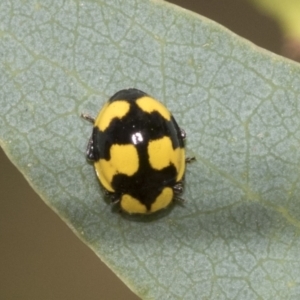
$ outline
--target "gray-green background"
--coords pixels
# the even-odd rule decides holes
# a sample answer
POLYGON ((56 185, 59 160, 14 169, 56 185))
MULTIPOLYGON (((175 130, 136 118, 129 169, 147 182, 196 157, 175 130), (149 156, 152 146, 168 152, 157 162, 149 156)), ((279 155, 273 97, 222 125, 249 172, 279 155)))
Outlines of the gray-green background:
MULTIPOLYGON (((138 299, 96 256, 89 248, 82 243, 60 219, 56 214, 49 209, 34 192, 22 176, 8 160, 0 149, 0 262, 0 299, 11 300, 19 299, 26 300, 66 300, 70 299, 74 300, 85 299, 89 300, 100 299, 138 299)), ((249 4, 245 1, 235 0, 172 0, 171 2, 197 12, 214 20, 240 35, 260 46, 276 53, 280 53, 281 45, 281 37, 276 22, 260 14, 249 4)))

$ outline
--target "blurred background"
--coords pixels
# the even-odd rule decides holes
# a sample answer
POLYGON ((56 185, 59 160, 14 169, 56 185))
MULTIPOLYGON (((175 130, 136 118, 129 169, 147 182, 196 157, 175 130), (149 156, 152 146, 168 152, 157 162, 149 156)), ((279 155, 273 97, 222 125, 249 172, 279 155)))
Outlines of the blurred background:
MULTIPOLYGON (((79 240, 52 210, 48 208, 11 163, 0 148, 0 164, 1 168, 0 177, 0 267, 0 299, 7 300, 14 300, 18 299, 27 300, 78 300, 85 299, 89 300, 108 299, 138 299, 96 256, 92 251, 79 240)), ((287 39, 277 22, 247 1, 235 0, 175 0, 169 1, 205 16, 223 25, 232 31, 262 47, 276 53, 292 56, 287 49, 287 39)))

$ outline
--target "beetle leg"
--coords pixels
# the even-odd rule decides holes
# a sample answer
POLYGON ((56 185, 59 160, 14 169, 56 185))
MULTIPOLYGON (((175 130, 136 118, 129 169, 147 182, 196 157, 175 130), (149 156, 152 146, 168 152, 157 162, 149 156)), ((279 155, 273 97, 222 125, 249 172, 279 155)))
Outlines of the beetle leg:
POLYGON ((93 117, 88 114, 82 113, 81 116, 82 118, 94 124, 95 122, 95 118, 93 117))
POLYGON ((173 190, 175 195, 175 197, 183 192, 183 183, 184 182, 180 181, 178 182, 173 186, 173 190))
POLYGON ((186 133, 184 129, 180 128, 180 134, 183 140, 185 140, 186 136, 186 133))
POLYGON ((185 160, 186 163, 190 163, 197 160, 196 159, 195 157, 186 157, 185 160))
MULTIPOLYGON (((93 140, 93 136, 91 136, 88 142, 86 150, 86 158, 90 161, 95 161, 94 153, 93 140)), ((95 122, 95 118, 87 114, 83 113, 82 112, 81 117, 84 119, 94 124, 95 122)))
POLYGON ((90 161, 95 161, 94 153, 93 140, 92 136, 91 136, 88 142, 86 150, 86 158, 90 161))
POLYGON ((175 195, 174 200, 180 202, 178 203, 182 203, 181 204, 186 202, 186 200, 180 197, 176 196, 175 195))
POLYGON ((117 204, 120 200, 120 194, 112 192, 110 192, 106 190, 105 193, 105 195, 109 197, 111 202, 113 205, 117 204))

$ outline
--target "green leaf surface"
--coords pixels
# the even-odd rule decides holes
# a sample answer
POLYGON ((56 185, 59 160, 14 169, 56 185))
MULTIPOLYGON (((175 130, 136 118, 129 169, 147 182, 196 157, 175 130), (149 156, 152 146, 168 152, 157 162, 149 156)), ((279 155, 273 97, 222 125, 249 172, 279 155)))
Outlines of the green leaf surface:
POLYGON ((299 177, 300 117, 300 69, 298 64, 264 51, 209 20, 164 2, 143 0, 86 1, 36 1, 6 0, 0 2, 0 141, 3 149, 41 197, 100 258, 135 292, 144 299, 300 299, 300 182, 299 177), (196 156, 198 161, 188 166, 184 197, 188 201, 183 205, 178 204, 156 215, 133 217, 119 213, 105 200, 92 166, 85 161, 85 150, 92 126, 80 117, 82 111, 96 115, 103 103, 115 92, 126 87, 136 87, 152 95, 166 104, 187 134, 187 154, 196 156))

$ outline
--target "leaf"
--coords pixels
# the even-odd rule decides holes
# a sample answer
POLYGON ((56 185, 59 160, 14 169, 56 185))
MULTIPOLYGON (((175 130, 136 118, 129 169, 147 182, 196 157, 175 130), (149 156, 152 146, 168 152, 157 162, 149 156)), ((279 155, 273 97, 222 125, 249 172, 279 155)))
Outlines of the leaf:
POLYGON ((299 65, 263 50, 242 39, 214 22, 164 2, 143 0, 137 1, 27 1, 16 0, 0 2, 0 139, 2 148, 40 196, 101 259, 136 293, 144 299, 297 299, 300 295, 300 262, 299 258, 300 198, 299 167, 300 125, 299 110, 300 70, 299 65), (85 150, 92 126, 79 117, 83 111, 95 115, 106 100, 116 91, 128 87, 135 87, 145 91, 164 102, 187 133, 187 153, 197 157, 197 162, 189 165, 186 174, 185 205, 178 204, 156 215, 144 216, 130 216, 118 213, 104 200, 103 193, 91 165, 86 162, 85 150))

